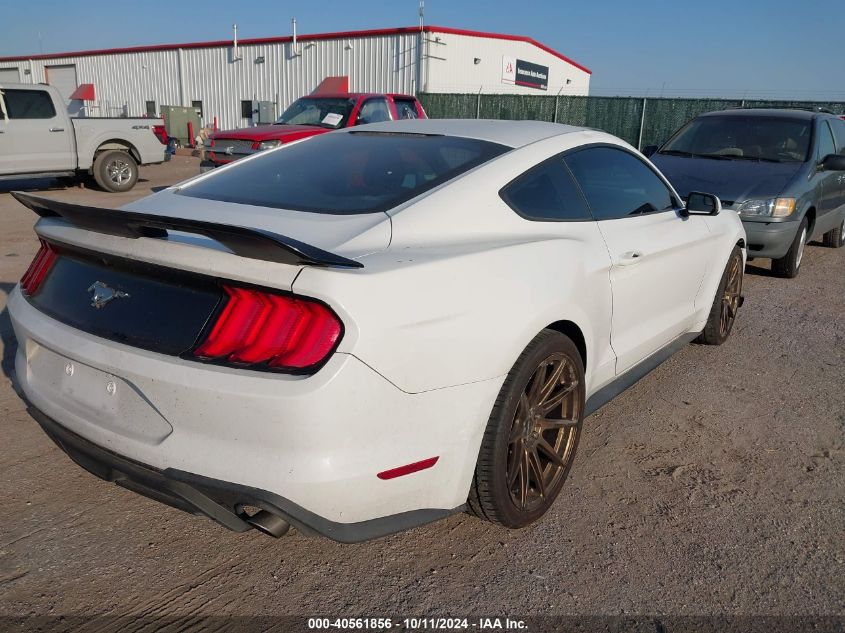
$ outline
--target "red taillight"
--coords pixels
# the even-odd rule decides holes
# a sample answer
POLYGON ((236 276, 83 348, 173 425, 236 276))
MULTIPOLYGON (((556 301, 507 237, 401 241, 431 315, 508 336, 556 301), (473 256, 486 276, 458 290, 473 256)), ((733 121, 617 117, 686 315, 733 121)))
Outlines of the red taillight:
POLYGON ((329 308, 314 301, 239 287, 223 286, 228 299, 206 338, 192 353, 199 358, 246 365, 260 365, 281 370, 303 370, 312 368, 325 360, 335 347, 340 337, 342 327, 339 320, 329 308))
POLYGON ((154 134, 159 140, 162 144, 166 145, 168 141, 168 138, 165 124, 161 124, 159 125, 154 125, 152 129, 154 134))
POLYGON ((40 249, 24 275, 20 280, 21 289, 24 295, 30 296, 36 293, 56 259, 56 254, 51 245, 42 240, 40 249))

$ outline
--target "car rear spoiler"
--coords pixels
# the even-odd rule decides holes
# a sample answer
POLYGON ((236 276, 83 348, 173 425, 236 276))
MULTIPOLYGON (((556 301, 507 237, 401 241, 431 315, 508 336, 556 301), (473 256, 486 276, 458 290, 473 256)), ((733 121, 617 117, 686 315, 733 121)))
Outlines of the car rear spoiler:
POLYGON ((234 254, 248 258, 279 263, 348 268, 363 268, 361 263, 285 236, 265 230, 203 221, 72 204, 15 191, 11 195, 18 201, 41 217, 59 217, 77 227, 99 233, 135 239, 141 237, 166 238, 168 229, 207 236, 229 248, 234 254))

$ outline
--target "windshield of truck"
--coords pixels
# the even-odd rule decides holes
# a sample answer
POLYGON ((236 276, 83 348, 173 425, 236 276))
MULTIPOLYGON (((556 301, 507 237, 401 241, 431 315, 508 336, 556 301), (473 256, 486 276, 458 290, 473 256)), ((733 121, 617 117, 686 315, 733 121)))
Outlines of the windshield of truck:
POLYGON ((782 118, 767 116, 749 116, 728 115, 724 116, 707 116, 696 119, 683 128, 660 150, 660 154, 735 160, 747 160, 771 162, 804 162, 807 158, 813 122, 808 119, 782 118))
POLYGON ((276 124, 307 125, 319 126, 330 129, 337 129, 347 126, 355 101, 349 98, 321 98, 307 97, 298 99, 277 119, 276 124))

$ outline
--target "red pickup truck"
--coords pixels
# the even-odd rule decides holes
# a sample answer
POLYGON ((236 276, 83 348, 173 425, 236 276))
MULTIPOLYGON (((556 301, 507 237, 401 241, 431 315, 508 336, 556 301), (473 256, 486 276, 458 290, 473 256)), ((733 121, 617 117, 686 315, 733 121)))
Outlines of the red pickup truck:
POLYGON ((369 123, 412 118, 427 118, 423 107, 414 96, 399 94, 346 93, 322 93, 299 98, 271 125, 221 131, 211 134, 206 144, 206 157, 201 166, 203 171, 225 164, 256 152, 277 147, 282 144, 342 128, 369 123))

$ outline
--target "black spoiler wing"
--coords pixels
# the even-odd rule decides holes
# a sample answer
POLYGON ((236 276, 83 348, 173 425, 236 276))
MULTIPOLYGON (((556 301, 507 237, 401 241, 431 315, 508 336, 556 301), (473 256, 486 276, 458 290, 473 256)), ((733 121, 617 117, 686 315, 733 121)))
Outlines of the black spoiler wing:
POLYGON ((265 230, 203 221, 87 206, 68 203, 15 191, 11 193, 14 198, 41 217, 60 217, 74 226, 99 233, 135 239, 141 237, 165 238, 168 230, 182 231, 207 236, 224 245, 237 255, 249 258, 279 263, 332 267, 363 268, 361 263, 282 235, 265 230))

